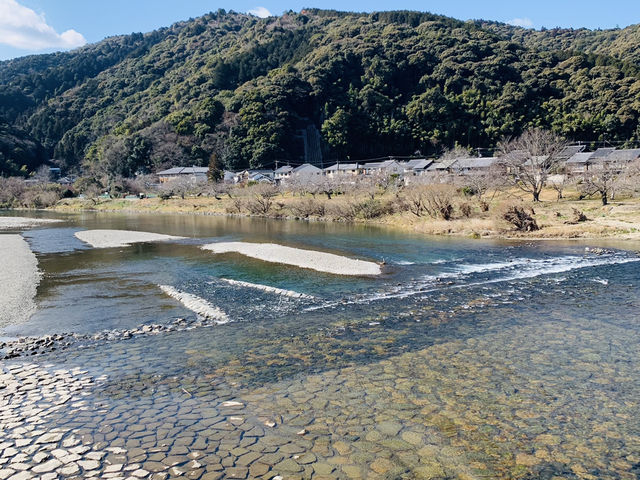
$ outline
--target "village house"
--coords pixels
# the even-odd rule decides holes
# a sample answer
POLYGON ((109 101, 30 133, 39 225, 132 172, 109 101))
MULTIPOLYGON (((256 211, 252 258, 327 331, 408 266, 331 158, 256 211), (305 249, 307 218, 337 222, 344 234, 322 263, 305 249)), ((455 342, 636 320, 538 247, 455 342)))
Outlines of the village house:
POLYGON ((434 161, 429 159, 415 159, 402 163, 401 165, 403 168, 403 174, 406 175, 417 176, 424 175, 428 167, 434 163, 434 161))
POLYGON ((278 183, 279 183, 286 179, 290 177, 294 169, 295 168, 289 165, 285 165, 276 169, 274 172, 274 180, 278 183))
POLYGON ((404 173, 404 169, 397 161, 393 160, 388 160, 380 162, 374 162, 364 163, 362 167, 362 171, 365 175, 369 175, 373 174, 382 173, 389 175, 395 174, 400 175, 404 173))
POLYGON ((470 175, 484 173, 488 172, 499 160, 497 157, 471 157, 469 158, 464 158, 458 159, 451 165, 451 169, 459 175, 470 175))
POLYGON ((208 178, 208 173, 209 169, 206 167, 197 167, 193 166, 191 167, 174 167, 157 173, 160 183, 165 183, 179 179, 185 179, 195 183, 200 182, 206 182, 208 178))
POLYGON ((324 173, 330 178, 333 178, 339 176, 345 176, 349 175, 354 176, 360 174, 362 171, 362 165, 355 163, 337 163, 333 165, 324 169, 324 173))

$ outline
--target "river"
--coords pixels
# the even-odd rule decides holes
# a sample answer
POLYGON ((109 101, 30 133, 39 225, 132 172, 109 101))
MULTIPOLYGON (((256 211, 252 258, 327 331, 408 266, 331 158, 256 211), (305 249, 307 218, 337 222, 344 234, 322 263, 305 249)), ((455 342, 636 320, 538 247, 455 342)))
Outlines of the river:
POLYGON ((37 473, 37 465, 63 476, 135 478, 286 478, 571 478, 636 479, 640 474, 640 257, 628 245, 614 244, 596 254, 582 242, 535 242, 433 238, 369 226, 188 215, 87 214, 46 216, 64 221, 21 231, 37 257, 43 276, 36 297, 38 309, 28 322, 5 327, 0 336, 9 337, 77 333, 82 339, 48 353, 3 361, 4 396, 0 427, 7 439, 0 468, 37 473), (198 247, 216 241, 270 242, 308 249, 314 249, 386 264, 379 277, 347 277, 263 262, 234 254, 214 255, 198 247), (79 230, 98 228, 136 230, 183 236, 184 240, 101 249, 91 248, 72 235, 79 230), (157 286, 169 285, 204 299, 225 311, 231 321, 223 325, 199 325, 196 316, 157 286), (294 298, 226 282, 224 278, 296 291, 309 297, 294 298), (182 322, 187 327, 114 338, 108 333, 182 322))

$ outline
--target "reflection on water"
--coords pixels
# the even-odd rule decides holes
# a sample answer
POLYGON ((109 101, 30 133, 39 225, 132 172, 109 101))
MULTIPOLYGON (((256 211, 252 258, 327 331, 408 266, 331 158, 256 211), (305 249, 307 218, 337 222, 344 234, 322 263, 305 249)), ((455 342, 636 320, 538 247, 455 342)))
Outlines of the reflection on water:
MULTIPOLYGON (((193 315, 156 288, 165 283, 201 297, 222 308, 234 321, 226 325, 109 342, 97 342, 35 358, 34 372, 50 382, 75 385, 68 400, 50 409, 50 398, 31 389, 30 397, 3 396, 12 413, 29 408, 27 419, 14 424, 0 416, 9 438, 29 438, 31 421, 42 431, 61 430, 55 445, 64 451, 85 444, 91 451, 78 454, 76 475, 88 476, 139 471, 136 477, 241 478, 478 478, 637 478, 640 471, 640 389, 639 264, 637 255, 622 250, 587 256, 582 245, 570 244, 530 244, 428 239, 364 227, 208 217, 170 216, 81 215, 53 228, 32 230, 25 235, 36 252, 45 277, 37 295, 41 309, 27 325, 11 327, 10 333, 85 332, 173 321, 176 317, 193 315), (221 239, 269 241, 386 261, 390 268, 381 278, 345 278, 265 263, 235 255, 212 256, 197 245, 221 239), (143 244, 121 249, 87 249, 71 240, 74 230, 100 227, 144 230, 191 237, 190 241, 167 244, 143 244), (218 278, 230 278, 313 294, 314 299, 296 299, 225 283, 218 278), (86 463, 94 451, 97 465, 86 463)), ((24 360, 5 364, 20 382, 24 360)), ((38 450, 23 446, 24 462, 31 465, 38 450)))

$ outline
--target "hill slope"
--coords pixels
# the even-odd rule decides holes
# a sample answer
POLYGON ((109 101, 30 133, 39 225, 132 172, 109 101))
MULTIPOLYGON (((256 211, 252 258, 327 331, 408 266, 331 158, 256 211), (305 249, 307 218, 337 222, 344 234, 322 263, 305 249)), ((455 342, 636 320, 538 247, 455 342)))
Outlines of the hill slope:
POLYGON ((640 140, 640 74, 638 26, 609 31, 530 31, 491 22, 463 22, 450 18, 418 12, 388 12, 361 14, 314 10, 264 19, 221 11, 153 32, 111 38, 72 52, 28 57, 0 63, 0 174, 12 174, 24 164, 31 170, 48 156, 67 169, 81 167, 95 175, 124 176, 173 164, 206 164, 212 153, 229 168, 270 165, 276 160, 298 162, 305 158, 305 147, 319 143, 325 159, 433 152, 455 144, 490 147, 506 135, 514 135, 531 125, 549 127, 574 140, 640 140), (319 133, 322 142, 304 141, 319 133))

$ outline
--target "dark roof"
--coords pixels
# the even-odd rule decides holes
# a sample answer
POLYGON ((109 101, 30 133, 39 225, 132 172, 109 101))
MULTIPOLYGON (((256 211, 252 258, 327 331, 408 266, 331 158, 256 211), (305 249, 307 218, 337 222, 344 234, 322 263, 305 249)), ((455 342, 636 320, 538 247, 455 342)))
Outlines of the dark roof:
POLYGON ((607 147, 605 148, 599 148, 592 154, 591 159, 592 160, 602 159, 606 157, 610 154, 616 149, 612 147, 607 147))
POLYGON ((561 151, 554 155, 555 160, 560 161, 566 161, 574 155, 578 153, 583 152, 585 148, 585 145, 568 145, 561 151))
POLYGON ((640 158, 640 149, 617 149, 612 152, 606 157, 606 161, 632 162, 640 158))
POLYGON ((471 157, 467 158, 459 159, 453 166, 454 168, 467 169, 477 169, 488 168, 498 161, 497 157, 471 157))
POLYGON ((427 169, 427 167, 433 163, 433 160, 421 159, 415 159, 407 162, 404 165, 405 170, 422 170, 427 169))
POLYGON ((156 173, 159 175, 184 175, 203 174, 207 174, 209 170, 207 167, 197 167, 194 166, 190 167, 175 167, 156 173))
POLYGON ((580 152, 576 153, 568 159, 566 163, 569 164, 584 164, 589 163, 590 159, 593 154, 593 152, 580 152))

